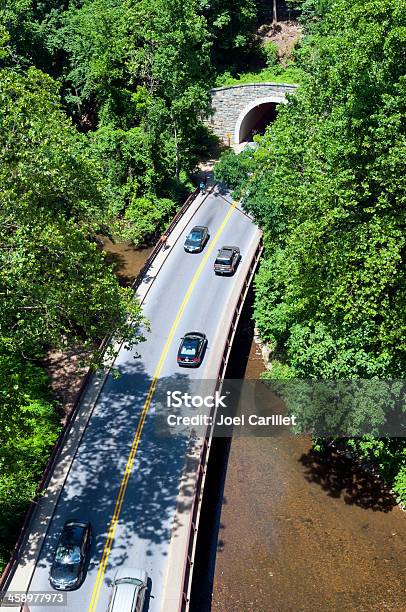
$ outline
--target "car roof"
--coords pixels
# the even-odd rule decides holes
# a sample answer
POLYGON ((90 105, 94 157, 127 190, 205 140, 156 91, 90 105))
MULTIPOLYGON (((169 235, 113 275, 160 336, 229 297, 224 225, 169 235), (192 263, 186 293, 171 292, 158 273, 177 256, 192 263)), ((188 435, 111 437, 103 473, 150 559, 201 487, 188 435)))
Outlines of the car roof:
POLYGON ((136 585, 129 583, 123 583, 114 586, 114 595, 111 604, 110 612, 122 612, 126 611, 130 612, 133 610, 140 587, 136 585))
POLYGON ((182 342, 179 350, 181 351, 186 348, 190 348, 193 346, 197 348, 197 346, 201 343, 202 339, 202 338, 195 336, 187 336, 182 339, 182 342))
MULTIPOLYGON (((114 586, 113 597, 109 608, 109 612, 121 612, 126 611, 130 612, 134 608, 141 585, 136 585, 129 583, 122 583, 114 586)), ((118 569, 115 576, 114 581, 129 578, 135 579, 141 581, 145 586, 147 582, 147 573, 145 570, 138 568, 124 566, 118 569)))
POLYGON ((60 537, 60 543, 64 543, 68 540, 75 543, 79 544, 82 539, 83 539, 85 532, 89 525, 89 523, 83 523, 75 521, 67 521, 64 525, 60 537))
POLYGON ((147 572, 143 569, 131 567, 123 566, 117 570, 115 576, 115 580, 123 578, 135 578, 141 580, 145 582, 147 578, 147 572))
POLYGON ((184 335, 184 339, 189 338, 194 338, 192 337, 198 338, 200 339, 205 337, 205 334, 200 332, 189 332, 184 335))
POLYGON ((64 528, 69 527, 80 527, 84 529, 86 529, 89 525, 90 527, 90 522, 83 522, 75 520, 67 520, 64 525, 64 528))

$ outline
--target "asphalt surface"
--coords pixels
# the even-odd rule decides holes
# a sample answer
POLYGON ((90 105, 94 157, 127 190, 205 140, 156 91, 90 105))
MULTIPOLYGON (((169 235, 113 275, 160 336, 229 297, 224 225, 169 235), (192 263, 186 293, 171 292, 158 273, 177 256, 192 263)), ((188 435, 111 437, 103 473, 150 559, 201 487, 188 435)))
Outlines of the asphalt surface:
MULTIPOLYGON (((257 236, 257 227, 240 210, 234 209, 222 231, 217 243, 197 280, 195 276, 199 266, 230 208, 230 198, 226 195, 213 194, 208 197, 174 247, 151 286, 143 305, 143 310, 151 325, 151 331, 146 333, 146 341, 131 351, 122 348, 114 364, 120 373, 119 378, 109 376, 91 416, 61 494, 31 581, 30 591, 50 591, 48 576, 56 543, 64 522, 71 518, 91 521, 93 533, 90 561, 84 582, 79 589, 67 594, 67 607, 58 609, 75 612, 85 612, 89 607, 109 527, 127 460, 147 394, 163 349, 185 295, 192 284, 190 298, 185 307, 161 370, 156 393, 144 425, 101 587, 96 610, 107 611, 112 581, 118 568, 124 565, 146 569, 149 576, 149 593, 143 612, 157 612, 162 610, 162 597, 166 581, 171 581, 169 558, 171 538, 176 530, 176 503, 188 442, 184 437, 158 437, 154 425, 154 419, 167 390, 188 390, 193 380, 211 378, 221 359, 221 351, 216 346, 216 338, 225 337, 228 331, 222 322, 235 284, 242 281, 243 270, 241 264, 234 277, 216 277, 213 272, 213 264, 217 251, 224 243, 240 246, 242 257, 257 236), (208 335, 208 347, 202 366, 197 369, 180 368, 175 360, 181 338, 187 331, 201 331, 208 335), (209 226, 210 240, 201 254, 186 254, 183 249, 184 238, 193 225, 209 226)), ((172 606, 166 602, 165 612, 171 612, 172 606)), ((37 605, 33 610, 40 612, 43 608, 37 605)), ((44 610, 54 609, 48 605, 44 610)))

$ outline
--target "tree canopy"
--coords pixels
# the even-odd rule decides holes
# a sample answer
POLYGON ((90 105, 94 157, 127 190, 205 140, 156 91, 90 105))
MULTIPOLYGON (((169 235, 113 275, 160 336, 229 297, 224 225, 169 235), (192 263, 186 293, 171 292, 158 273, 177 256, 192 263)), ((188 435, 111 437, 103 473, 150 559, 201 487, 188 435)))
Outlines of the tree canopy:
POLYGON ((71 3, 63 3, 52 0, 38 4, 30 0, 21 0, 16 3, 6 0, 0 12, 0 23, 8 32, 6 66, 22 71, 33 65, 60 82, 63 104, 81 131, 88 132, 95 156, 103 161, 106 173, 112 180, 116 210, 125 209, 132 197, 168 197, 176 201, 184 197, 187 186, 187 175, 194 167, 208 137, 201 121, 210 111, 209 87, 214 82, 216 72, 234 57, 242 55, 252 37, 255 26, 256 8, 253 0, 240 0, 232 2, 208 2, 200 0, 87 0, 71 3))
MULTIPOLYGON (((298 54, 298 61, 304 72, 304 81, 287 105, 282 105, 276 120, 258 140, 258 150, 237 156, 227 155, 218 165, 217 176, 226 180, 243 196, 245 209, 253 214, 264 230, 265 256, 256 279, 255 320, 263 338, 274 347, 275 362, 269 376, 335 379, 378 378, 403 379, 406 369, 406 329, 405 222, 406 184, 404 166, 406 151, 405 109, 406 91, 405 68, 406 6, 404 1, 334 0, 323 12, 323 18, 313 22, 298 54)), ((400 439, 397 470, 404 471, 404 445, 400 439)))
POLYGON ((0 223, 1 246, 0 253, 0 327, 3 350, 34 356, 46 346, 62 346, 82 340, 93 342, 115 328, 120 335, 130 340, 136 333, 127 320, 129 314, 139 319, 138 310, 129 293, 122 289, 103 261, 103 257, 90 234, 101 225, 109 210, 109 184, 103 177, 100 165, 89 154, 85 137, 77 132, 61 108, 55 83, 46 75, 33 68, 24 77, 6 69, 0 71, 0 200, 1 204, 0 223))

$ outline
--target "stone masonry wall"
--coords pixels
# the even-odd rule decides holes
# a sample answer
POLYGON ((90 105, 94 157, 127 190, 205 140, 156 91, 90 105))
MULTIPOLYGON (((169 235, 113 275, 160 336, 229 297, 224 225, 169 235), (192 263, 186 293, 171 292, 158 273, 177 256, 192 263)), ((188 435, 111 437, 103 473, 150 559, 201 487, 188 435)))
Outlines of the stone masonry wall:
POLYGON ((234 132, 238 119, 245 108, 257 99, 259 100, 270 96, 276 98, 275 102, 286 100, 286 95, 294 92, 297 86, 295 85, 272 83, 259 83, 255 84, 247 84, 216 88, 211 90, 212 98, 213 114, 211 118, 206 121, 216 135, 223 140, 227 140, 227 134, 231 134, 231 140, 234 140, 234 132))

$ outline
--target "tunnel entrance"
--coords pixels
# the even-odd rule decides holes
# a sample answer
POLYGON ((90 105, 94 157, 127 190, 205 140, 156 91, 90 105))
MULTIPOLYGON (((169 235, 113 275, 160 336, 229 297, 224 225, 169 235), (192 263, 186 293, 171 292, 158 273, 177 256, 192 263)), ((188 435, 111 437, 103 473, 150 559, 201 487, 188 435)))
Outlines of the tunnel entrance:
POLYGON ((239 116, 235 128, 234 140, 235 144, 252 141, 255 134, 263 134, 268 124, 275 120, 278 104, 287 102, 285 96, 277 95, 270 96, 256 99, 246 106, 239 116))
POLYGON ((251 109, 245 116, 241 122, 238 135, 239 143, 253 140, 253 136, 257 134, 263 134, 268 124, 274 121, 276 114, 276 103, 272 102, 268 102, 259 105, 251 109))

